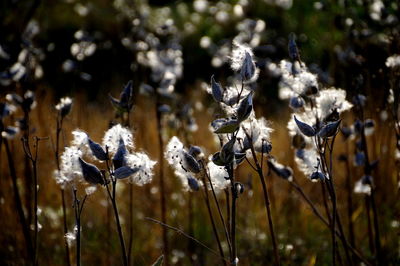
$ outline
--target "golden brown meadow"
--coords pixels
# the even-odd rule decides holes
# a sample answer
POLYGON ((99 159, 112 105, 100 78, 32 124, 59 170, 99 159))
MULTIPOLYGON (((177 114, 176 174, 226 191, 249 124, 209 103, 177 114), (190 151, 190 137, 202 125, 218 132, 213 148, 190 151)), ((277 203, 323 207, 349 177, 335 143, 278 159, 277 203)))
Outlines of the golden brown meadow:
MULTIPOLYGON (((316 217, 300 195, 284 180, 271 173, 266 175, 272 206, 272 211, 282 265, 329 265, 330 245, 330 230, 316 217)), ((59 265, 65 263, 64 238, 60 191, 52 176, 53 171, 56 167, 54 156, 54 146, 56 113, 54 107, 57 101, 46 89, 36 90, 37 106, 31 113, 31 136, 47 138, 40 142, 38 158, 38 174, 39 184, 38 203, 40 210, 39 221, 42 227, 38 236, 38 262, 42 265, 59 265)), ((391 121, 382 122, 379 117, 380 110, 371 109, 366 112, 376 123, 374 134, 368 138, 369 157, 379 160, 379 165, 374 172, 381 244, 387 260, 390 264, 395 264, 399 246, 399 210, 398 167, 395 163, 394 153, 395 143, 394 127, 391 121)), ((242 265, 269 265, 273 259, 260 182, 246 163, 237 168, 236 176, 246 186, 238 201, 237 230, 238 254, 242 265)), ((88 265, 113 265, 121 263, 118 240, 109 201, 103 188, 98 188, 96 192, 88 198, 82 217, 82 263, 88 265)), ((151 183, 142 187, 133 186, 133 265, 151 265, 162 253, 162 227, 144 218, 149 217, 160 220, 159 162, 151 183)), ((167 206, 167 223, 186 232, 216 251, 216 245, 205 206, 203 191, 189 192, 182 191, 180 182, 164 162, 167 206)), ((14 198, 5 151, 2 146, 0 161, 1 165, 0 192, 1 261, 6 265, 21 265, 26 263, 27 256, 20 224, 15 209, 14 198)), ((100 142, 102 137, 114 115, 106 94, 99 94, 96 101, 88 101, 83 92, 72 96, 74 101, 71 113, 65 120, 62 135, 62 145, 68 145, 71 138, 71 131, 78 128, 88 132, 93 140, 100 142)), ((281 162, 292 167, 295 179, 319 210, 324 214, 320 183, 312 182, 296 169, 286 126, 290 114, 285 111, 270 118, 261 105, 256 105, 256 113, 264 116, 272 122, 272 154, 281 162)), ((344 141, 339 133, 334 152, 334 173, 338 197, 338 207, 346 234, 348 234, 348 194, 346 188, 346 179, 351 175, 352 185, 363 175, 362 170, 353 166, 354 142, 344 141), (349 156, 349 165, 337 159, 342 154, 349 156)), ((134 101, 135 106, 131 118, 136 147, 145 151, 154 160, 159 158, 159 146, 157 135, 156 117, 153 99, 138 94, 134 101)), ((164 143, 175 134, 191 144, 201 146, 207 155, 218 151, 208 127, 213 117, 207 105, 209 97, 198 88, 184 98, 189 102, 205 102, 203 108, 197 108, 194 113, 198 126, 198 131, 192 134, 185 134, 167 126, 164 132, 164 143)), ((169 230, 170 263, 180 265, 213 265, 219 257, 173 230, 169 230)), ((352 193, 353 210, 351 219, 355 230, 355 247, 371 261, 373 257, 369 241, 367 216, 364 196, 352 193)), ((17 169, 18 183, 21 195, 25 199, 24 183, 26 167, 21 142, 17 136, 10 144, 17 169)), ((128 182, 118 182, 118 200, 123 229, 127 236, 128 203, 128 182)), ((66 189, 68 228, 71 232, 74 225, 72 205, 72 191, 66 189)), ((348 113, 343 122, 349 124, 353 121, 352 115, 348 113)), ((74 243, 70 246, 72 262, 75 255, 74 243)), ((223 195, 218 196, 225 211, 225 199, 223 195)))

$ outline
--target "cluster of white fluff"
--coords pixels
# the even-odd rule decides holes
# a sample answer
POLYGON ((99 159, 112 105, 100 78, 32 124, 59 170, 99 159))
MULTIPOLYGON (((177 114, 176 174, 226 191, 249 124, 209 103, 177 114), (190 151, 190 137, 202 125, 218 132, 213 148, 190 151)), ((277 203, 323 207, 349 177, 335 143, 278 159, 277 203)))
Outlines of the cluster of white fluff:
POLYGON ((103 139, 102 143, 104 147, 108 147, 108 150, 110 154, 114 154, 118 150, 120 139, 122 139, 124 143, 128 150, 130 149, 134 149, 134 145, 133 138, 131 131, 128 129, 123 127, 119 124, 112 126, 109 130, 106 131, 106 132, 103 138, 103 139))
MULTIPOLYGON (((151 182, 153 175, 153 168, 156 162, 151 160, 144 152, 129 153, 130 150, 133 150, 134 144, 132 134, 129 129, 122 127, 119 123, 108 130, 106 132, 103 139, 103 148, 105 152, 107 146, 108 147, 110 158, 115 154, 118 149, 120 139, 122 139, 128 151, 125 157, 126 165, 135 170, 129 178, 129 181, 140 186, 151 182)), ((89 137, 87 133, 79 129, 72 132, 73 138, 69 147, 66 147, 60 158, 60 171, 56 170, 54 173, 54 177, 57 183, 63 188, 67 185, 82 181, 82 169, 78 158, 87 157, 93 161, 97 161, 89 146, 89 137)), ((89 195, 95 191, 89 187, 86 191, 89 195)))
POLYGON ((184 147, 183 143, 182 143, 177 136, 173 136, 168 143, 165 150, 164 155, 165 158, 169 164, 174 170, 175 176, 179 178, 182 184, 184 190, 188 191, 190 188, 188 181, 189 178, 193 178, 191 174, 185 169, 187 169, 184 165, 185 160, 184 157, 184 153, 187 152, 184 147))
POLYGON ((225 178, 229 176, 227 171, 226 171, 225 167, 215 165, 211 160, 211 156, 207 165, 207 166, 209 173, 210 179, 214 189, 218 192, 219 191, 223 190, 228 187, 230 184, 230 180, 225 178))
MULTIPOLYGON (((346 91, 332 87, 327 89, 323 89, 319 90, 317 76, 309 72, 307 68, 303 63, 295 62, 294 64, 283 59, 280 64, 280 71, 281 75, 279 95, 281 99, 291 99, 291 106, 295 112, 292 114, 287 126, 290 136, 303 135, 295 121, 294 116, 300 121, 314 128, 317 126, 317 121, 321 123, 325 122, 326 118, 334 112, 340 114, 352 108, 352 104, 346 100, 346 91), (295 105, 292 105, 292 100, 294 100, 295 105)), ((306 147, 302 150, 298 150, 296 156, 295 160, 299 168, 306 176, 310 177, 312 173, 319 171, 318 167, 319 163, 318 160, 319 156, 312 138, 304 136, 306 147)))
POLYGON ((126 158, 127 165, 133 169, 138 169, 138 171, 137 171, 129 177, 130 182, 135 184, 141 186, 148 183, 152 181, 153 175, 153 169, 154 165, 158 162, 152 161, 148 156, 148 155, 142 152, 137 152, 132 154, 127 154, 125 158, 126 158))
POLYGON ((399 67, 400 65, 400 56, 399 54, 395 54, 387 58, 385 63, 387 67, 392 68, 399 67))
POLYGON ((318 88, 317 76, 309 72, 306 66, 301 65, 297 62, 294 64, 286 60, 282 60, 279 66, 281 74, 281 79, 279 85, 279 95, 280 99, 288 99, 306 94, 311 87, 318 88))
POLYGON ((341 89, 333 88, 328 88, 330 89, 321 90, 315 100, 316 102, 317 113, 320 119, 323 120, 335 109, 339 114, 352 108, 354 106, 346 100, 346 91, 341 89))

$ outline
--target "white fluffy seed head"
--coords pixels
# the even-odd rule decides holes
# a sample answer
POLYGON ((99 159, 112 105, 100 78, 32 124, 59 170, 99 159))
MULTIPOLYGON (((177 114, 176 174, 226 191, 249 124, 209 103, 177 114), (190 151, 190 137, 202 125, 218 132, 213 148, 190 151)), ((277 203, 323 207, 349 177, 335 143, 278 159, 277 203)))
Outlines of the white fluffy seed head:
POLYGON ((214 188, 217 192, 223 190, 229 186, 230 182, 225 177, 229 177, 228 173, 224 167, 215 165, 211 160, 211 156, 209 159, 210 160, 208 164, 207 165, 211 181, 214 188))
POLYGON ((122 127, 119 123, 108 130, 106 132, 103 138, 103 146, 106 147, 107 145, 110 154, 114 154, 118 149, 119 144, 121 137, 127 149, 133 149, 134 147, 133 137, 131 132, 129 129, 122 127))
POLYGON ((79 162, 79 158, 83 155, 81 150, 75 146, 66 147, 60 158, 60 171, 55 171, 53 176, 58 184, 63 188, 70 183, 75 182, 78 177, 79 180, 82 176, 82 172, 81 167, 79 162))
POLYGON ((72 105, 72 99, 69 97, 63 97, 65 98, 61 98, 59 103, 55 106, 56 110, 60 111, 61 110, 67 107, 72 105))
POLYGON ((299 156, 295 156, 295 162, 296 162, 299 169, 299 170, 303 172, 305 176, 310 177, 313 172, 315 172, 318 167, 319 164, 318 159, 318 155, 315 149, 309 148, 311 149, 304 149, 301 158, 299 156))
POLYGON ((249 56, 253 57, 253 53, 251 48, 248 46, 244 44, 241 44, 237 42, 234 42, 233 44, 233 48, 231 57, 230 58, 231 64, 231 68, 235 71, 240 71, 244 62, 246 57, 246 52, 249 56))
POLYGON ((138 167, 139 170, 129 177, 130 182, 137 185, 141 186, 143 185, 151 182, 154 174, 153 173, 153 169, 154 165, 158 162, 151 160, 145 153, 137 152, 138 153, 130 154, 126 155, 126 159, 127 165, 128 166, 134 169, 138 167))
POLYGON ((400 56, 399 54, 395 54, 387 58, 386 63, 385 63, 388 68, 392 68, 399 67, 400 65, 400 56))
POLYGON ((321 90, 316 98, 316 104, 318 115, 323 121, 327 116, 331 114, 333 110, 337 109, 336 110, 339 114, 352 108, 354 106, 346 100, 346 91, 332 87, 325 90, 321 90))

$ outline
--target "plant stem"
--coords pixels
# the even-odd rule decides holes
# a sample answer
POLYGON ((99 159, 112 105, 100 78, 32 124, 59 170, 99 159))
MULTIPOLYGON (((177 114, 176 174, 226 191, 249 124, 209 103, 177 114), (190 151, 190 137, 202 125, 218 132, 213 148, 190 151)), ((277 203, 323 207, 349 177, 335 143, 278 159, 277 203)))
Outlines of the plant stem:
MULTIPOLYGON (((232 257, 232 248, 231 241, 229 235, 229 231, 226 224, 225 220, 223 216, 222 211, 217 198, 210 176, 207 170, 203 161, 201 161, 202 165, 202 168, 205 169, 205 174, 210 185, 211 190, 212 192, 213 198, 216 204, 220 219, 224 229, 226 239, 228 244, 230 257, 231 255, 232 257)), ((203 183, 206 184, 206 182, 203 183)))
POLYGON ((375 243, 377 254, 377 262, 379 265, 382 261, 382 256, 380 240, 379 223, 378 219, 378 215, 375 198, 375 192, 373 187, 371 187, 371 196, 370 194, 371 203, 373 214, 374 225, 375 235, 375 243))
POLYGON ((131 265, 132 261, 130 260, 132 259, 131 256, 133 245, 133 184, 130 183, 129 186, 129 227, 129 231, 128 250, 128 265, 131 265))
MULTIPOLYGON (((67 221, 66 214, 66 208, 65 197, 65 193, 64 189, 60 189, 61 191, 62 208, 63 216, 63 224, 64 236, 68 233, 67 221)), ((66 265, 69 266, 71 265, 70 260, 70 256, 69 245, 67 239, 64 237, 64 241, 66 256, 66 265)))
POLYGON ((233 165, 232 163, 227 166, 226 166, 229 177, 231 184, 231 201, 232 199, 231 208, 231 241, 232 247, 231 264, 236 265, 237 254, 236 241, 236 201, 238 196, 237 193, 235 186, 234 175, 233 169, 233 165))
POLYGON ((23 210, 22 202, 19 191, 17 182, 17 178, 15 166, 13 157, 12 156, 10 148, 7 139, 3 139, 3 142, 5 146, 8 162, 12 184, 14 194, 14 198, 18 214, 26 244, 28 255, 32 261, 33 263, 34 261, 34 254, 31 237, 28 224, 23 210))
MULTIPOLYGON (((256 167, 256 171, 260 179, 262 185, 264 200, 265 205, 267 213, 267 217, 269 225, 270 233, 272 241, 274 253, 274 256, 276 265, 280 265, 280 260, 277 242, 275 234, 273 222, 271 212, 271 205, 268 193, 268 191, 262 168, 259 162, 252 143, 250 141, 250 148, 254 162, 256 167)), ((248 138, 251 139, 250 135, 245 131, 248 138)))
MULTIPOLYGON (((215 237, 216 238, 218 247, 222 262, 222 265, 226 265, 224 253, 222 248, 220 239, 218 233, 212 213, 207 188, 206 186, 203 186, 204 190, 204 197, 206 204, 208 212, 212 226, 215 237)), ((203 183, 206 184, 206 181, 204 175, 203 178, 203 183)))
MULTIPOLYGON (((161 221, 166 225, 166 200, 165 196, 166 192, 164 180, 164 166, 163 149, 164 145, 162 135, 162 129, 161 112, 159 111, 160 101, 158 93, 156 93, 156 102, 155 107, 156 109, 157 129, 159 148, 159 184, 160 188, 161 206, 161 221)), ((162 235, 163 239, 163 248, 164 262, 166 266, 170 265, 169 264, 169 246, 168 242, 167 231, 165 227, 163 227, 162 235)))
POLYGON ((76 236, 76 265, 79 266, 81 265, 81 216, 85 202, 87 198, 87 194, 85 196, 81 203, 77 196, 77 189, 73 187, 73 191, 74 211, 75 215, 76 231, 77 229, 76 236))
MULTIPOLYGON (((293 181, 289 183, 292 185, 290 186, 294 187, 297 192, 299 192, 302 197, 307 203, 310 207, 315 215, 329 228, 331 228, 330 223, 330 222, 323 217, 323 216, 315 206, 314 204, 295 181, 293 181)), ((355 256, 361 261, 367 265, 371 265, 368 260, 367 260, 353 247, 345 239, 343 234, 336 230, 336 235, 340 238, 341 238, 343 243, 345 247, 349 248, 350 250, 353 254, 355 256)))
MULTIPOLYGON (((61 115, 58 113, 56 121, 56 140, 55 155, 58 172, 59 170, 60 172, 59 150, 60 140, 60 134, 62 130, 63 118, 59 116, 61 115)), ((62 206, 63 224, 64 236, 68 233, 67 219, 66 214, 65 193, 64 188, 60 189, 61 196, 62 206)), ((69 245, 67 239, 63 236, 66 256, 65 258, 67 266, 71 266, 69 245)))
POLYGON ((112 182, 112 195, 111 200, 113 208, 116 221, 117 229, 119 237, 121 247, 122 255, 123 262, 124 266, 127 266, 128 264, 128 259, 127 257, 125 244, 123 236, 122 229, 120 222, 116 199, 116 186, 117 182, 118 181, 114 180, 112 182))
POLYGON ((369 195, 365 195, 365 203, 367 219, 368 237, 369 243, 369 247, 372 254, 374 254, 375 253, 374 238, 373 234, 372 225, 370 214, 370 202, 369 195))
MULTIPOLYGON (((355 247, 355 241, 354 226, 352 217, 353 215, 353 201, 352 196, 353 192, 352 183, 352 178, 350 168, 350 164, 348 158, 346 158, 346 170, 347 174, 346 178, 347 198, 348 217, 348 221, 349 239, 352 246, 355 247)), ((349 151, 349 147, 347 142, 346 144, 346 154, 350 154, 349 151)))

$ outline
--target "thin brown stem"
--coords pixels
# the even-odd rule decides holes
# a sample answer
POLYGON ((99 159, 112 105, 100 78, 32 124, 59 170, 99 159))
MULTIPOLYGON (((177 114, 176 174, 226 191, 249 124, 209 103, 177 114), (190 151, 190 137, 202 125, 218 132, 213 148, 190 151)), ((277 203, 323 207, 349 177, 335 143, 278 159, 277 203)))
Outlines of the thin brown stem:
POLYGON ((220 205, 215 192, 214 187, 211 180, 210 176, 208 172, 208 168, 207 170, 203 161, 201 161, 202 167, 204 169, 205 169, 205 174, 209 183, 212 193, 215 204, 216 204, 220 219, 224 229, 226 239, 228 244, 230 256, 232 255, 232 248, 229 232, 230 231, 227 226, 224 218, 222 212, 220 205))
MULTIPOLYGON (((155 106, 156 110, 157 128, 158 139, 159 149, 159 180, 161 208, 161 220, 165 225, 167 219, 166 196, 165 198, 166 192, 164 178, 164 166, 163 149, 164 145, 162 135, 162 129, 161 112, 159 111, 159 107, 161 104, 159 101, 159 96, 160 95, 156 94, 156 101, 155 106)), ((162 235, 163 241, 163 247, 164 261, 166 266, 170 265, 169 264, 169 244, 168 242, 167 231, 165 227, 163 227, 162 235)))
POLYGON ((34 250, 32 245, 32 241, 30 233, 28 224, 24 213, 23 208, 22 202, 18 187, 16 170, 13 157, 10 149, 9 144, 7 139, 2 139, 5 146, 8 162, 12 184, 14 196, 15 203, 17 211, 21 225, 26 244, 28 256, 34 263, 34 250))
MULTIPOLYGON (((224 259, 224 253, 222 248, 221 243, 215 223, 212 213, 210 203, 208 192, 206 186, 203 186, 204 190, 204 198, 206 203, 207 209, 209 215, 213 230, 214 235, 217 241, 218 248, 222 261, 222 265, 226 265, 226 263, 224 259)), ((205 180, 206 182, 204 175, 203 178, 203 183, 206 184, 205 180)))
MULTIPOLYGON (((250 148, 255 166, 256 167, 256 171, 260 179, 262 185, 264 200, 265 205, 267 213, 267 219, 269 224, 269 228, 273 246, 274 254, 275 261, 276 265, 280 265, 280 260, 277 241, 276 238, 274 228, 271 211, 271 205, 268 193, 268 191, 263 171, 259 162, 252 143, 250 141, 250 148)), ((246 134, 247 138, 251 139, 250 135, 244 130, 246 134)))
POLYGON ((198 244, 206 249, 216 256, 220 258, 220 254, 209 247, 192 236, 189 235, 182 230, 180 229, 164 223, 155 219, 149 217, 145 217, 145 219, 152 222, 160 225, 166 228, 174 231, 181 235, 182 235, 198 244))

